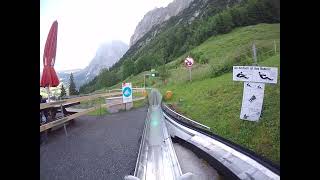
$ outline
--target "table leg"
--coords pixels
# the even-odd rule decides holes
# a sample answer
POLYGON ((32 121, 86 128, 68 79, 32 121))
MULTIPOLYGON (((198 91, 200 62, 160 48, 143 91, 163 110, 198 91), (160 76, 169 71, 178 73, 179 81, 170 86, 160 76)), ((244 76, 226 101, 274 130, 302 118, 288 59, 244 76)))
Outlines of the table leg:
MULTIPOLYGON (((61 112, 63 116, 64 118, 65 116, 65 114, 66 110, 61 104, 61 112)), ((64 123, 64 129, 66 137, 68 136, 66 127, 66 123, 64 123)))

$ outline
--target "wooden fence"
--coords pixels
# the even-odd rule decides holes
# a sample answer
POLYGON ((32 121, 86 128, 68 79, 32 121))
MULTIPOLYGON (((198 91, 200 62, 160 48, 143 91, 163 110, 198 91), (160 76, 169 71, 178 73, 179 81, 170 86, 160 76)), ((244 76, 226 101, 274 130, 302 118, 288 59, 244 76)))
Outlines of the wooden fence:
MULTIPOLYGON (((62 106, 66 104, 74 103, 79 102, 91 100, 103 97, 111 97, 115 96, 122 95, 122 92, 115 92, 111 93, 104 93, 91 95, 73 98, 61 100, 59 101, 41 104, 40 105, 40 110, 52 107, 62 106)), ((65 117, 60 118, 48 123, 44 124, 40 126, 40 132, 41 132, 54 127, 65 123, 71 120, 103 107, 106 107, 106 104, 101 104, 87 109, 81 112, 76 113, 65 117)), ((133 89, 134 92, 141 92, 145 89, 142 88, 138 88, 140 89, 133 89)), ((135 101, 145 99, 145 97, 139 97, 132 100, 135 101)), ((117 105, 119 104, 115 104, 113 105, 117 105)))

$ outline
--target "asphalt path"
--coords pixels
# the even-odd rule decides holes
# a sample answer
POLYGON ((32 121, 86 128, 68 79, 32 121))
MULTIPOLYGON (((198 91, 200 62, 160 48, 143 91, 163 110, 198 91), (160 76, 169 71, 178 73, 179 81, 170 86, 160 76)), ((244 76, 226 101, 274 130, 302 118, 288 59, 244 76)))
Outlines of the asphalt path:
POLYGON ((68 137, 65 136, 63 127, 50 133, 47 141, 40 146, 40 179, 45 180, 53 180, 57 179, 62 180, 84 179, 97 180, 117 180, 123 179, 125 175, 133 173, 139 149, 140 141, 147 112, 147 107, 141 108, 109 115, 99 116, 82 116, 77 119, 67 127, 68 137))

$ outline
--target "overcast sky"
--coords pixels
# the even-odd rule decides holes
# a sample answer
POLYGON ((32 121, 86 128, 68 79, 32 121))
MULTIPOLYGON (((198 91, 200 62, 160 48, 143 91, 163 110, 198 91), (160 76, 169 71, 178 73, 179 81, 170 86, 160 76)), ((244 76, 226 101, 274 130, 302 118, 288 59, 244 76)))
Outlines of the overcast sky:
POLYGON ((45 42, 51 26, 54 20, 58 20, 58 32, 57 47, 55 67, 56 71, 63 70, 68 70, 72 69, 85 68, 95 55, 96 51, 101 44, 112 40, 120 40, 128 44, 137 24, 149 10, 151 10, 157 7, 164 7, 174 0, 40 0, 40 64, 41 70, 43 65, 42 60, 45 42))

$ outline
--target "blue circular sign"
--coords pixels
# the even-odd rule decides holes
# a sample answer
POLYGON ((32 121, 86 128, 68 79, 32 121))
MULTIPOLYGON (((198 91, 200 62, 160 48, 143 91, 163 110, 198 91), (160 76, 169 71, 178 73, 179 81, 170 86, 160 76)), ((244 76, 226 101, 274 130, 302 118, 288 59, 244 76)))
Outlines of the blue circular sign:
POLYGON ((125 87, 123 90, 123 94, 125 97, 129 97, 131 95, 131 91, 132 91, 130 87, 125 87))

